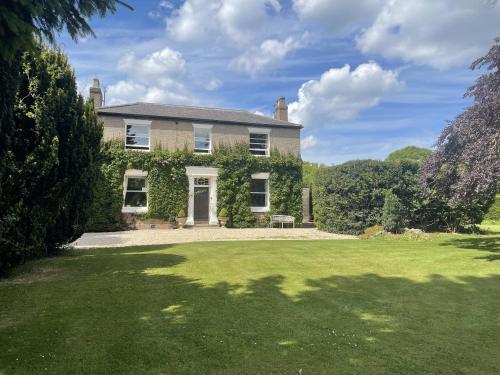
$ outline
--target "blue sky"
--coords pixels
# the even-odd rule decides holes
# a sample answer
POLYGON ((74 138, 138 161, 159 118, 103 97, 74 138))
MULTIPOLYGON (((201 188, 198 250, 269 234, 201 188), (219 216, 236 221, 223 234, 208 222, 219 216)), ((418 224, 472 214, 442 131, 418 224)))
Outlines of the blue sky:
POLYGON ((500 32, 500 6, 496 0, 358 0, 217 0, 139 1, 127 0, 135 11, 120 8, 116 14, 90 20, 97 37, 74 42, 66 35, 60 35, 59 43, 68 54, 76 73, 81 93, 86 94, 93 77, 98 77, 106 89, 107 105, 143 101, 243 109, 270 115, 277 97, 285 95, 290 108, 290 119, 304 124, 302 154, 304 160, 333 164, 355 159, 383 159, 393 150, 409 145, 431 147, 443 127, 469 104, 462 95, 480 73, 468 70, 469 63, 486 52, 500 32))

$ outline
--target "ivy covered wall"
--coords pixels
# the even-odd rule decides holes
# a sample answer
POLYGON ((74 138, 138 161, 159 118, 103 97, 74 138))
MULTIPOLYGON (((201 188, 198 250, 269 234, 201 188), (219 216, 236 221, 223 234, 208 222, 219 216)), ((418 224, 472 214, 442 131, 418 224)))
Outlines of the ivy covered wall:
POLYGON ((294 216, 299 225, 302 221, 302 163, 301 159, 291 155, 282 155, 272 151, 270 157, 256 157, 250 154, 247 145, 224 146, 217 148, 212 155, 196 155, 186 150, 173 152, 165 151, 159 149, 148 152, 125 150, 123 142, 114 141, 103 143, 101 150, 100 172, 91 209, 91 217, 87 226, 87 231, 109 231, 123 229, 125 225, 121 212, 123 201, 123 185, 125 170, 132 169, 148 171, 148 213, 140 216, 144 218, 157 218, 172 222, 181 208, 187 212, 188 196, 188 180, 186 173, 185 166, 210 166, 219 168, 219 176, 217 180, 218 210, 226 208, 229 216, 228 227, 250 227, 258 224, 250 208, 250 182, 252 173, 269 172, 270 202, 270 214, 286 214, 294 216))

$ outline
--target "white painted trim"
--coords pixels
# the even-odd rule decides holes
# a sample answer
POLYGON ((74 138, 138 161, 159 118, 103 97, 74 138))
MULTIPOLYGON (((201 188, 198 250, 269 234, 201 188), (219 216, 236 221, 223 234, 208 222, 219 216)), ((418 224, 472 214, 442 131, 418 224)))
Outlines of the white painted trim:
POLYGON ((147 177, 148 175, 148 171, 137 170, 135 169, 125 170, 125 176, 128 177, 147 177))
POLYGON ((186 225, 194 225, 194 177, 209 177, 209 225, 218 225, 217 210, 217 186, 218 168, 195 166, 190 166, 186 168, 186 175, 188 176, 189 186, 188 209, 188 215, 186 221, 186 225))
POLYGON ((272 133, 270 128, 258 128, 250 127, 248 129, 250 134, 251 133, 268 134, 272 133))
POLYGON ((126 125, 151 125, 152 121, 152 120, 135 119, 125 118, 122 120, 124 121, 126 125))
POLYGON ((125 148, 126 150, 147 152, 151 150, 151 125, 152 121, 150 120, 145 120, 129 119, 125 118, 123 119, 124 123, 124 140, 125 148), (137 148, 131 149, 133 148, 127 148, 127 126, 129 125, 148 126, 148 143, 147 147, 145 146, 135 146, 139 148, 137 148))
MULTIPOLYGON (((252 154, 253 156, 258 157, 268 157, 270 156, 271 144, 271 129, 269 128, 258 128, 250 127, 248 128, 249 132, 249 136, 251 133, 258 134, 267 134, 267 147, 264 155, 252 154)), ((250 149, 250 145, 249 143, 249 147, 250 149)), ((250 152, 251 154, 251 149, 250 152)))
POLYGON ((194 123, 192 124, 194 129, 210 129, 210 131, 213 127, 213 125, 211 124, 204 124, 198 123, 194 123))
POLYGON ((211 124, 207 124, 193 123, 193 141, 194 139, 193 152, 194 154, 203 155, 207 155, 212 154, 212 131, 213 125, 211 124), (209 130, 209 146, 208 153, 206 152, 197 152, 195 151, 196 143, 196 130, 199 129, 209 130))
POLYGON ((270 173, 268 172, 259 172, 261 173, 256 173, 251 175, 251 178, 254 179, 269 179, 270 173))
POLYGON ((259 172, 261 173, 256 173, 251 175, 252 180, 253 179, 265 179, 266 181, 266 206, 264 207, 251 207, 251 212, 258 213, 262 213, 269 212, 270 210, 270 192, 269 177, 270 173, 268 172, 259 172))
POLYGON ((214 176, 217 177, 218 175, 218 168, 211 167, 193 166, 190 166, 186 167, 186 173, 188 176, 199 177, 210 177, 214 176))
POLYGON ((123 199, 121 213, 148 213, 149 202, 148 189, 149 191, 148 180, 147 181, 148 171, 137 170, 135 169, 125 170, 123 185, 123 199), (147 207, 128 207, 124 206, 125 200, 125 196, 127 192, 127 186, 129 178, 145 178, 146 192, 145 190, 147 201, 147 207))

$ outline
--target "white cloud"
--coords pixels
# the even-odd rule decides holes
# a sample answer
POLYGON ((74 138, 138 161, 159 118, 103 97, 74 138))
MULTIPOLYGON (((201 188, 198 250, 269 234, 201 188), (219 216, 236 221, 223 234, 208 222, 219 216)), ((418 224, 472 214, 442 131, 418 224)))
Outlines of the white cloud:
POLYGON ((275 65, 285 58, 291 52, 304 46, 304 36, 300 40, 290 37, 283 41, 268 39, 261 43, 259 47, 252 47, 244 53, 230 62, 230 67, 238 71, 245 72, 253 76, 258 72, 267 67, 275 65))
POLYGON ((140 101, 162 103, 193 103, 193 98, 184 83, 186 68, 186 63, 180 53, 169 48, 165 48, 149 55, 143 58, 139 58, 131 51, 120 58, 117 65, 118 70, 126 75, 127 79, 121 80, 107 88, 107 105, 118 104, 134 101, 140 101))
POLYGON ((166 19, 168 32, 176 41, 196 43, 204 42, 222 37, 234 42, 246 44, 252 41, 260 34, 269 18, 270 14, 279 12, 281 8, 278 0, 185 0, 183 4, 166 19))
POLYGON ((357 38, 357 45, 365 53, 377 53, 389 58, 398 58, 419 64, 423 64, 442 69, 454 65, 468 64, 481 55, 493 44, 493 40, 498 34, 500 30, 500 7, 495 0, 472 1, 468 0, 421 0, 417 1, 399 0, 388 0, 380 11, 374 23, 357 38))
POLYGON ((310 80, 302 85, 298 93, 298 101, 289 104, 290 120, 308 127, 315 125, 333 125, 338 120, 351 120, 356 118, 361 111, 378 105, 383 96, 401 89, 404 84, 398 80, 397 72, 382 69, 375 61, 359 65, 353 72, 348 64, 341 68, 333 68, 323 73, 319 80, 310 80))
POLYGON ((219 89, 222 85, 222 81, 216 78, 212 78, 205 86, 205 89, 208 91, 214 91, 219 89))
POLYGON ((317 138, 312 135, 310 135, 301 140, 301 149, 304 150, 310 149, 314 147, 317 143, 317 138))
POLYGON ((367 26, 376 16, 385 0, 293 0, 293 8, 302 20, 310 24, 318 24, 337 34, 342 34, 354 31, 365 25, 367 26))

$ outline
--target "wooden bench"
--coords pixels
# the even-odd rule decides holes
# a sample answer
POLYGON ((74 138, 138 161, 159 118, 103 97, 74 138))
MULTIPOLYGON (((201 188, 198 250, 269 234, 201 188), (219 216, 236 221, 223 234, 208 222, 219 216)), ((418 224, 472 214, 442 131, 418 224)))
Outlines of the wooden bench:
POLYGON ((289 224, 291 223, 294 229, 295 225, 295 217, 287 215, 271 215, 270 220, 270 228, 273 228, 274 224, 280 224, 281 222, 281 228, 284 228, 285 223, 289 224))

